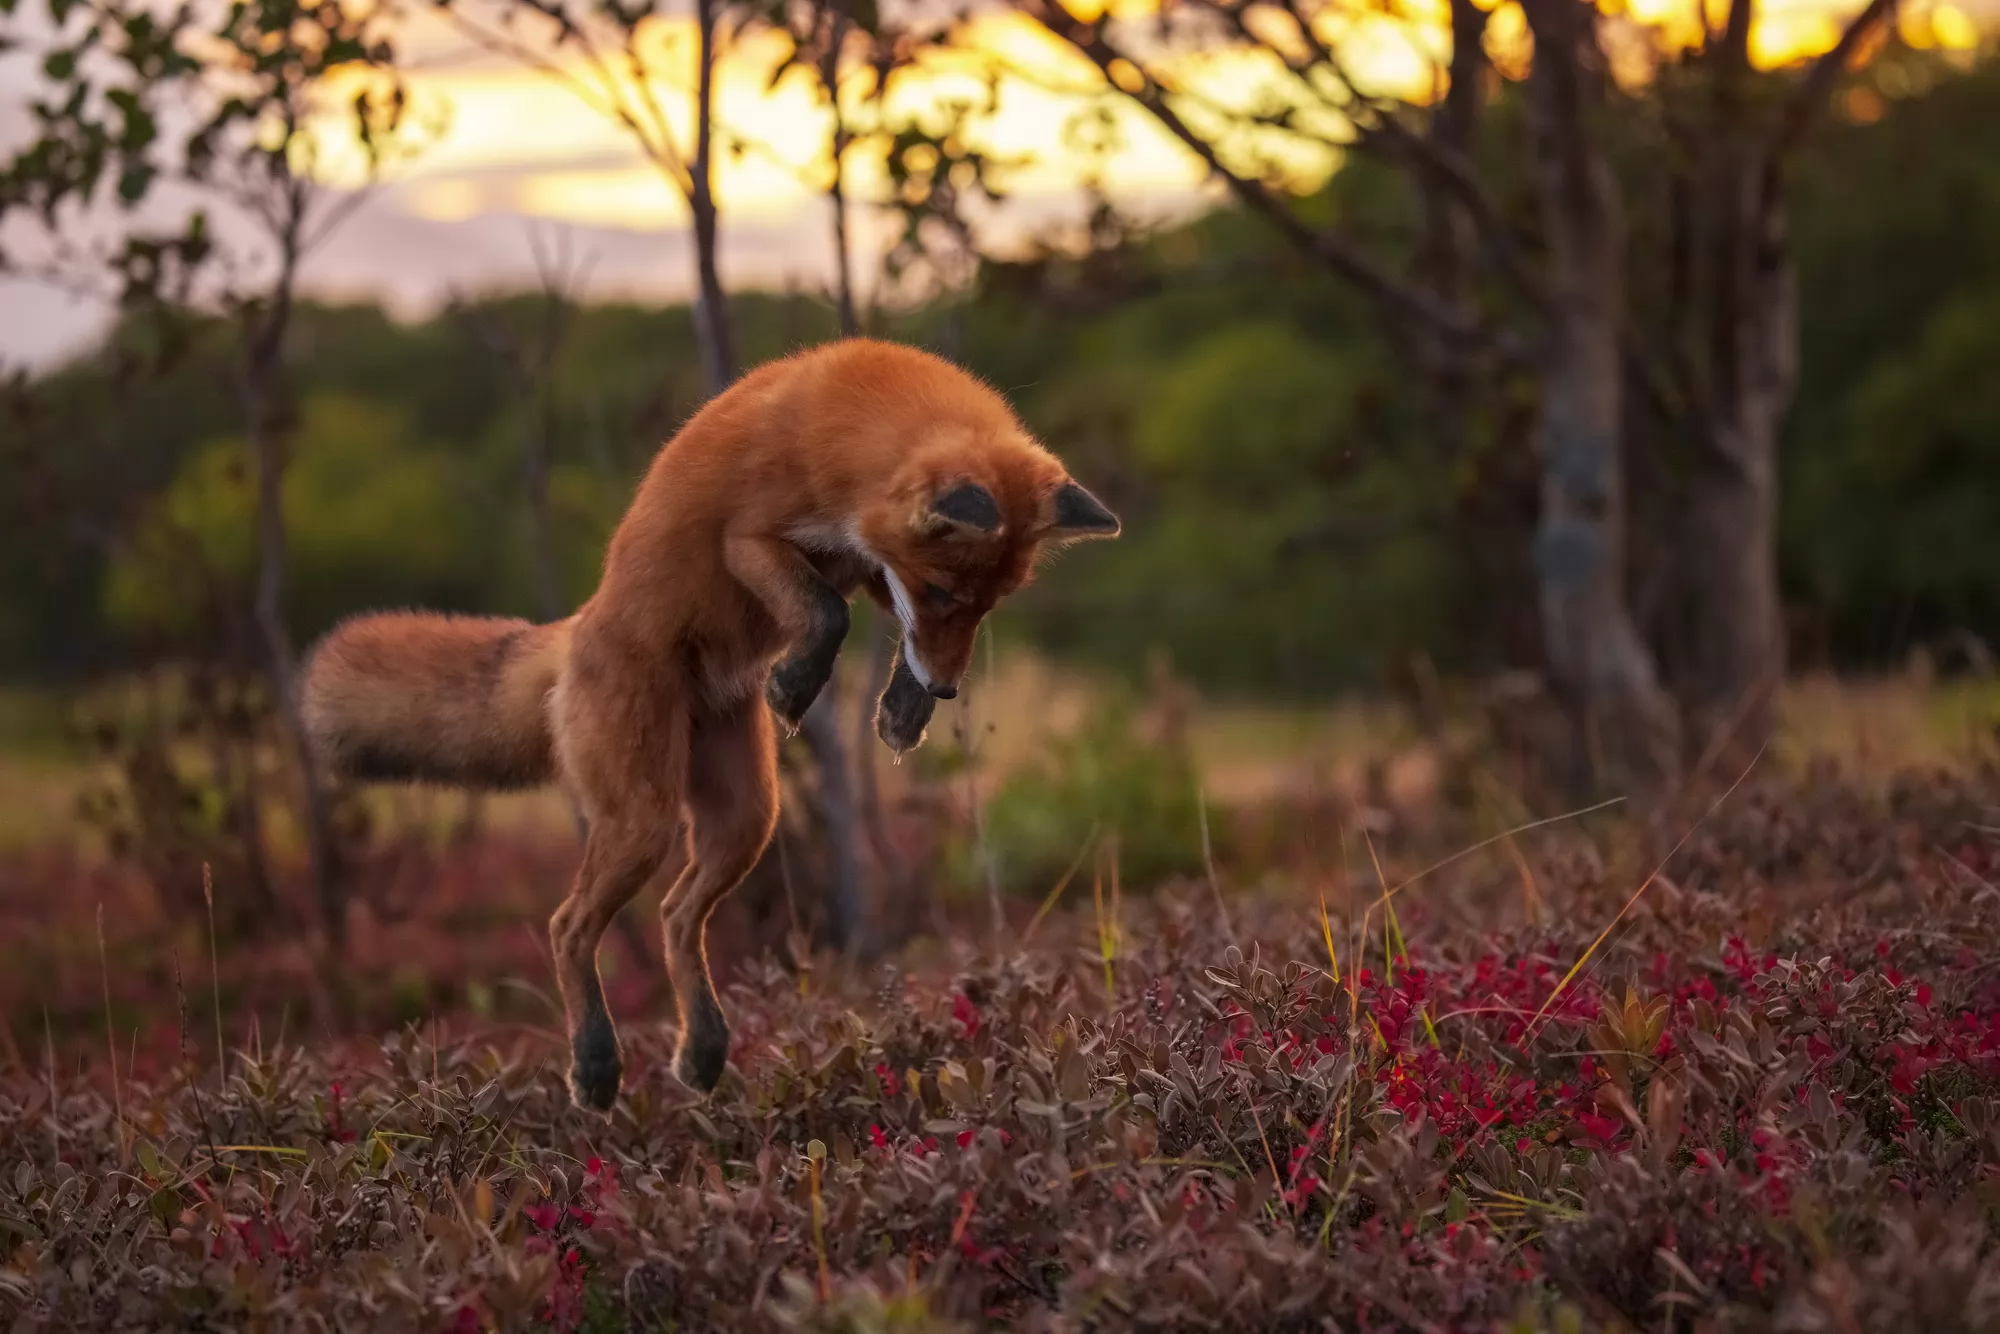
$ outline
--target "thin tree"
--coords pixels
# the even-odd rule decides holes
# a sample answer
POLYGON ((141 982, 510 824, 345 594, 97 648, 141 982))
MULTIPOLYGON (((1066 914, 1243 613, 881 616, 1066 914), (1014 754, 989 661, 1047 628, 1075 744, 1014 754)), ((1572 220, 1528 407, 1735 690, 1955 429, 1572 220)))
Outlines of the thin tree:
POLYGON ((499 368, 508 394, 514 399, 520 435, 520 476, 528 523, 528 550, 537 616, 546 623, 568 615, 555 544, 550 484, 560 411, 558 371, 576 324, 579 295, 593 260, 589 254, 573 255, 567 230, 548 235, 530 229, 528 243, 536 274, 537 308, 525 328, 489 306, 462 298, 453 299, 451 311, 499 368))
POLYGON ((739 374, 734 326, 718 263, 719 214, 714 191, 715 66, 738 21, 722 0, 696 0, 692 87, 677 66, 680 44, 669 39, 658 4, 647 0, 499 0, 497 22, 461 0, 431 0, 461 32, 484 49, 505 56, 561 85, 625 134, 689 209, 693 231, 696 289, 693 313, 707 394, 721 393, 739 374), (692 132, 684 143, 662 99, 663 86, 690 97, 692 132))
MULTIPOLYGON (((829 843, 829 936, 835 947, 854 954, 865 949, 865 916, 857 834, 860 823, 853 781, 856 763, 871 766, 865 751, 851 760, 837 712, 839 678, 837 674, 801 721, 801 733, 813 757, 819 780, 816 795, 829 843)), ((832 121, 827 150, 827 195, 832 223, 835 267, 835 300, 840 336, 853 338, 863 333, 854 289, 845 177, 846 160, 852 139, 840 102, 841 61, 852 29, 839 0, 829 0, 817 7, 818 75, 832 121)))
MULTIPOLYGON (((942 127, 890 111, 891 92, 900 80, 920 73, 948 30, 938 19, 909 14, 895 20, 864 0, 814 0, 804 4, 777 2, 746 13, 751 21, 783 28, 792 48, 773 76, 773 84, 794 69, 805 74, 829 119, 824 151, 801 175, 825 196, 834 264, 831 292, 840 336, 857 337, 866 332, 855 254, 856 203, 846 183, 849 159, 858 151, 883 152, 909 244, 925 219, 942 221, 962 235, 965 223, 949 181, 957 163, 970 169, 965 189, 996 199, 992 159, 969 148, 958 133, 974 110, 967 106, 947 106, 942 127)), ((829 686, 801 721, 801 733, 820 779, 813 796, 830 845, 829 937, 849 953, 866 952, 859 832, 865 830, 881 874, 899 876, 899 860, 883 826, 877 771, 869 756, 874 745, 872 711, 865 693, 855 720, 851 753, 836 713, 837 688, 829 686)), ((878 633, 865 660, 869 682, 880 681, 888 665, 888 639, 878 633)), ((733 135, 730 142, 745 149, 769 151, 769 147, 733 135)))
MULTIPOLYGON (((509 319, 504 311, 467 299, 455 298, 450 310, 497 366, 512 398, 520 434, 520 478, 528 522, 528 550, 537 616, 544 624, 565 618, 571 610, 562 590, 550 489, 561 411, 559 370, 576 326, 581 293, 593 256, 573 253, 569 231, 529 231, 528 243, 536 274, 536 308, 528 321, 509 319)), ((613 923, 634 966, 643 974, 659 974, 663 963, 630 913, 621 913, 613 923)), ((564 793, 579 839, 587 835, 587 820, 572 794, 564 793)))
POLYGON ((164 14, 125 0, 105 0, 87 11, 51 0, 48 27, 59 36, 42 67, 56 90, 36 107, 38 136, 11 165, 0 203, 27 204, 54 227, 115 202, 128 211, 157 198, 161 182, 175 181, 198 200, 182 230, 162 237, 129 227, 116 256, 125 302, 157 299, 166 266, 201 264, 207 302, 227 316, 236 340, 236 395, 254 486, 256 573, 251 608, 273 706, 300 788, 299 815, 314 900, 328 944, 337 953, 345 944, 345 906, 328 814, 328 793, 307 746, 296 695, 297 653, 286 614, 289 556, 282 496, 288 457, 286 362, 302 267, 309 255, 367 198, 366 182, 420 142, 379 14, 332 0, 240 0, 221 12, 185 6, 164 14), (250 239, 240 246, 213 244, 205 208, 218 205, 250 239), (343 189, 326 183, 345 139, 361 180, 343 189))
POLYGON ((818 45, 817 73, 831 122, 827 151, 827 199, 831 221, 835 272, 834 291, 839 329, 843 337, 857 337, 864 332, 855 290, 849 203, 845 182, 847 157, 855 139, 841 96, 842 64, 856 27, 848 17, 844 0, 827 0, 818 6, 813 26, 818 45))

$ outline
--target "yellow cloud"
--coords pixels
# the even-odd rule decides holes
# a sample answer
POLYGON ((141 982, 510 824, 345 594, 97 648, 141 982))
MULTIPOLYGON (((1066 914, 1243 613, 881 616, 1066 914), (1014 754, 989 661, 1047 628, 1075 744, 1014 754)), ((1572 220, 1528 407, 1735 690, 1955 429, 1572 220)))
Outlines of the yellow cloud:
MULTIPOLYGON (((523 68, 422 68, 409 76, 417 106, 450 106, 449 128, 408 170, 404 199, 418 215, 446 222, 504 209, 575 221, 650 228, 686 225, 685 204, 625 130, 558 80, 523 68)), ((1078 150, 1070 130, 1102 80, 1093 64, 1018 13, 997 12, 975 19, 961 30, 960 49, 934 52, 919 69, 900 74, 889 101, 891 117, 925 115, 955 100, 985 104, 989 66, 1002 68, 993 112, 964 128, 973 146, 999 159, 1024 159, 1008 180, 1016 191, 1072 191, 1089 171, 1120 192, 1190 187, 1205 175, 1197 157, 1131 102, 1114 100, 1107 151, 1094 156, 1078 150)), ((717 67, 717 116, 726 137, 750 146, 717 154, 717 195, 724 210, 739 217, 775 218, 793 213, 824 189, 830 116, 806 77, 770 78, 788 48, 782 35, 766 32, 733 44, 717 67)), ((1441 91, 1440 65, 1446 59, 1448 14, 1443 0, 1360 6, 1331 0, 1309 14, 1314 38, 1337 47, 1359 83, 1373 93, 1423 100, 1441 91)), ((1201 101, 1244 110, 1267 98, 1290 78, 1268 50, 1225 49, 1162 58, 1157 70, 1173 85, 1199 94, 1187 111, 1198 122, 1201 101)), ((1855 0, 1764 0, 1752 42, 1753 59, 1767 68, 1817 54, 1831 47, 1855 0)), ((677 146, 690 140, 694 32, 687 20, 662 19, 644 33, 656 106, 677 146)), ((1700 39, 1703 0, 1611 0, 1623 15, 1675 43, 1700 39)), ((1301 185, 1321 179, 1337 162, 1335 151, 1264 134, 1255 147, 1301 185)), ((1489 31, 1488 50, 1505 71, 1522 70, 1532 46, 1513 0, 1499 0, 1489 31)), ((1962 49, 1979 41, 1979 30, 1964 11, 1944 2, 1927 12, 1926 32, 1938 45, 1962 49)), ((848 162, 849 190, 858 198, 880 198, 888 182, 878 146, 862 142, 848 162)), ((1120 17, 1143 17, 1155 0, 1066 0, 1075 12, 1093 17, 1108 2, 1120 17)), ((852 121, 862 119, 873 73, 855 70, 841 91, 852 121)), ((1318 129, 1337 140, 1343 128, 1333 114, 1318 129)), ((346 160, 331 147, 341 132, 328 129, 327 163, 346 160)), ((437 32, 425 29, 425 45, 438 45, 437 32)), ((564 70, 588 82, 580 65, 564 70)))
POLYGON ((490 207, 486 194, 478 182, 462 178, 425 179, 414 183, 404 193, 404 203, 411 213, 424 220, 442 223, 462 222, 479 215, 490 207))
POLYGON ((606 171, 537 173, 517 183, 508 201, 512 211, 556 220, 642 229, 687 226, 688 211, 680 196, 658 171, 644 166, 606 171))

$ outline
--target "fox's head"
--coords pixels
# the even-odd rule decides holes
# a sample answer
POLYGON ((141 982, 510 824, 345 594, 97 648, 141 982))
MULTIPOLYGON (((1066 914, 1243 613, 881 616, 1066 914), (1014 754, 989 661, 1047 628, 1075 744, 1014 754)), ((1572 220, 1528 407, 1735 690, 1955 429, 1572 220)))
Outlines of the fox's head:
POLYGON ((1022 435, 980 445, 975 438, 939 443, 909 461, 888 489, 889 507, 861 518, 859 536, 878 562, 904 634, 904 658, 916 678, 938 699, 953 699, 970 662, 979 625, 999 600, 1028 584, 1042 555, 1079 540, 1116 537, 1121 523, 1105 505, 1070 477, 1058 460, 1022 435))

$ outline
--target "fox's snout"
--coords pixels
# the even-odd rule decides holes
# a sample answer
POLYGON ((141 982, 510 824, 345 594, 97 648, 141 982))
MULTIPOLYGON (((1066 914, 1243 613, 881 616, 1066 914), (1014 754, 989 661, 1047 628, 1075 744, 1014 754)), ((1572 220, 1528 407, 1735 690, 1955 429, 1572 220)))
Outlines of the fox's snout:
POLYGON ((934 699, 948 701, 956 698, 959 686, 969 666, 978 629, 977 619, 968 625, 958 624, 959 617, 944 621, 919 615, 904 627, 904 655, 918 681, 934 699))
POLYGON ((956 698, 959 684, 969 664, 970 655, 969 644, 961 651, 954 645, 940 645, 934 636, 924 634, 927 627, 920 624, 905 631, 905 654, 917 660, 912 664, 924 688, 936 700, 950 700, 956 698))
POLYGON ((934 699, 949 701, 956 698, 959 684, 969 663, 969 642, 965 649, 953 651, 956 646, 941 646, 928 640, 921 626, 904 630, 904 655, 917 679, 934 699))

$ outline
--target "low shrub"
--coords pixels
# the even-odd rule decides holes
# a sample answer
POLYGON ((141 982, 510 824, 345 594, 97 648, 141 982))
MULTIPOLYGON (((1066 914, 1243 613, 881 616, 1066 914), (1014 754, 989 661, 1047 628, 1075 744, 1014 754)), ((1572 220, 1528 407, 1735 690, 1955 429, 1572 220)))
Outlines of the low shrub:
POLYGON ((1398 931, 1365 894, 1349 910, 1276 894, 1231 900, 1226 921, 1205 889, 1122 900, 1109 937, 1087 912, 1054 914, 1031 939, 990 952, 959 944, 866 969, 754 970, 732 991, 733 1062, 715 1093, 697 1097, 671 1076, 672 1034, 625 1013, 626 1091, 608 1118, 569 1105, 558 1033, 514 1026, 244 1049, 226 1067, 184 1058, 138 1074, 14 1062, 0 1091, 0 1308, 15 1329, 298 1328, 831 1331, 1994 1330, 2000 1316, 2000 899, 1991 888, 1992 840, 1962 817, 2000 794, 1978 784, 1859 800, 1821 788, 1743 795, 1635 902, 1620 858, 1561 831, 1524 843, 1544 912, 1511 922, 1477 910, 1459 864, 1399 894, 1398 931), (1781 816, 1841 810, 1843 825, 1781 816))
POLYGON ((954 862, 964 883, 982 884, 989 873, 1004 892, 1043 896, 1097 839, 1115 848, 1123 880, 1145 888, 1203 869, 1199 778, 1184 739, 1171 735, 1162 739, 1145 736, 1130 705, 1114 697, 1073 734, 1056 740, 1034 764, 1007 777, 985 805, 980 824, 961 833, 954 862))

